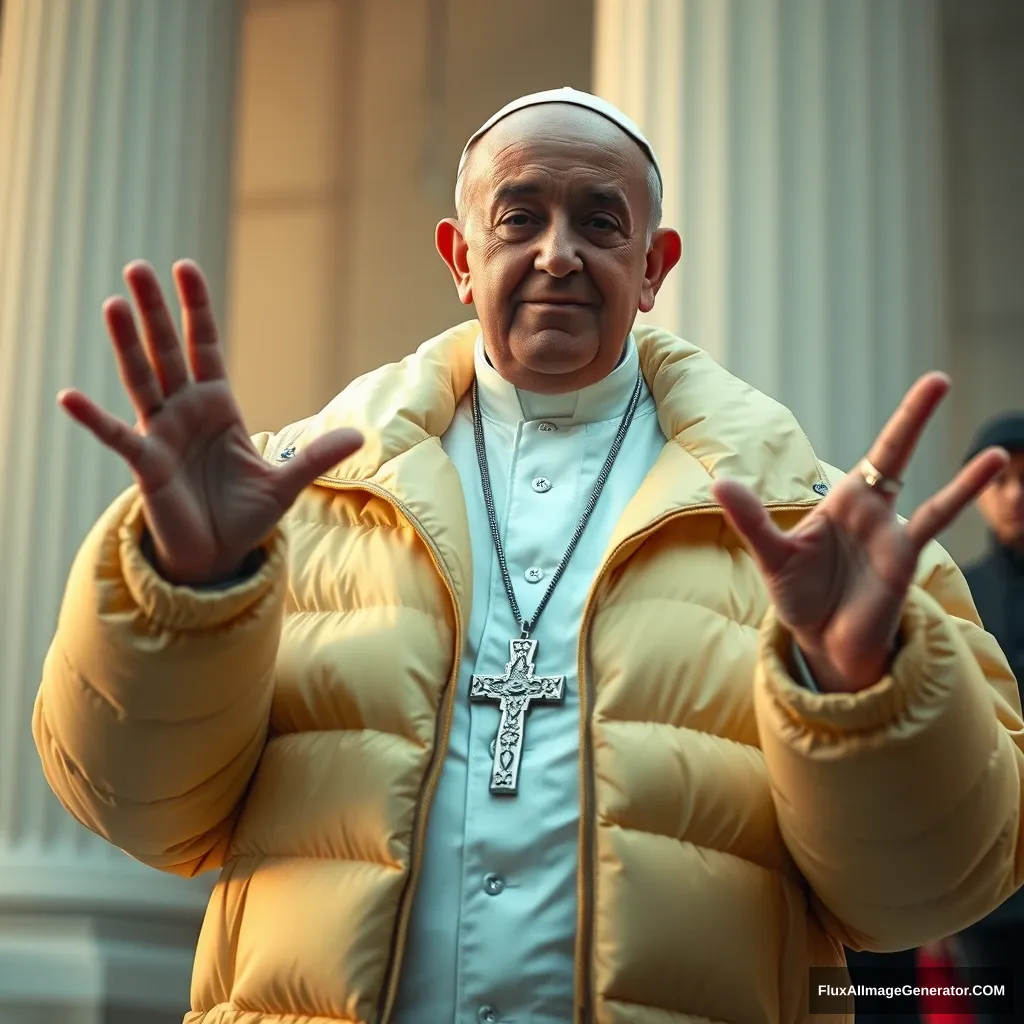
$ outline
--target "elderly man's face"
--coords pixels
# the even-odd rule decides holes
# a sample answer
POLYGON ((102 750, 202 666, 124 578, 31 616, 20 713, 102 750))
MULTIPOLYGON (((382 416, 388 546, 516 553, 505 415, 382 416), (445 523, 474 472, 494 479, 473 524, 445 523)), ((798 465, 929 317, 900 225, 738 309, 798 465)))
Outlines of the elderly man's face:
POLYGON ((680 257, 681 244, 675 231, 659 230, 647 246, 649 217, 648 160, 636 143, 615 125, 595 112, 563 104, 548 104, 518 111, 498 123, 474 146, 463 187, 462 221, 447 220, 438 225, 437 246, 455 278, 463 303, 474 302, 490 360, 501 375, 521 389, 547 394, 574 390, 603 378, 615 367, 638 310, 649 311, 663 279, 680 257))
POLYGON ((978 508, 989 527, 1001 543, 1009 547, 1024 548, 1024 452, 1011 453, 1010 461, 979 496, 977 502, 978 508))

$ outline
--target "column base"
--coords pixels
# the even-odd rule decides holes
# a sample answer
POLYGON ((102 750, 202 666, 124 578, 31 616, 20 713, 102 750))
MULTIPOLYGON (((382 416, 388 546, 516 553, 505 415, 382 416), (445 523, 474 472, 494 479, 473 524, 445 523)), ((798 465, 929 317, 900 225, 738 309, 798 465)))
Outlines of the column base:
POLYGON ((180 1024, 188 1010, 193 959, 211 879, 188 881, 157 872, 112 851, 94 858, 79 850, 75 859, 36 851, 31 860, 27 851, 0 851, 0 1020, 5 1024, 180 1024))
POLYGON ((7 1024, 181 1024, 184 1013, 169 1014, 131 1008, 119 1009, 96 1007, 82 1007, 69 1004, 52 1004, 48 1006, 10 1003, 0 997, 0 1018, 7 1024))
POLYGON ((180 1024, 188 1009, 190 981, 198 925, 141 922, 127 918, 52 914, 29 916, 0 915, 0 1020, 7 1024, 180 1024))

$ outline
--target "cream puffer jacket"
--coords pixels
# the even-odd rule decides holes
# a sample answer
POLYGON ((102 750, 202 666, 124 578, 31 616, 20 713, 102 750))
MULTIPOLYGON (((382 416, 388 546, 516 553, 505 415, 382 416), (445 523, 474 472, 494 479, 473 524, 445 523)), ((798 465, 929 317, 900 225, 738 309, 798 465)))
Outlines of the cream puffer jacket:
MULTIPOLYGON (((789 412, 725 372, 700 350, 660 330, 636 328, 642 367, 669 442, 621 521, 591 589, 580 636, 582 825, 579 840, 578 1019, 611 1024, 775 1024, 807 1020, 808 965, 843 965, 842 944, 877 950, 902 948, 954 932, 985 915, 1021 883, 1022 726, 1015 683, 997 644, 981 629, 962 576, 937 544, 928 549, 905 607, 902 648, 890 678, 855 696, 817 695, 790 680, 786 636, 770 609, 758 572, 709 494, 714 477, 728 474, 754 487, 780 524, 793 525, 818 501, 829 477, 789 412)), ((254 442, 274 462, 339 423, 363 430, 366 446, 305 492, 266 544, 267 560, 257 575, 223 593, 174 588, 155 574, 141 552, 142 509, 134 491, 117 500, 88 536, 74 565, 35 709, 34 734, 47 778, 70 814, 149 866, 187 876, 220 870, 197 950, 189 1024, 318 1024, 387 1021, 393 1003, 428 815, 446 746, 470 595, 470 542, 459 477, 438 443, 472 378, 475 321, 425 343, 413 356, 358 379, 320 415, 254 442)))

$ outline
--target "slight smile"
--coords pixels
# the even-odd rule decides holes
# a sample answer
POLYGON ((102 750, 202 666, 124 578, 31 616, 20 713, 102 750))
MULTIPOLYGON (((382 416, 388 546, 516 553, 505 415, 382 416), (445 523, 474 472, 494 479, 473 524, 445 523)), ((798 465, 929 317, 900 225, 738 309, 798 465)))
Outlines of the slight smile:
POLYGON ((561 310, 570 311, 589 308, 591 304, 582 302, 555 300, 527 300, 522 304, 542 309, 561 310))

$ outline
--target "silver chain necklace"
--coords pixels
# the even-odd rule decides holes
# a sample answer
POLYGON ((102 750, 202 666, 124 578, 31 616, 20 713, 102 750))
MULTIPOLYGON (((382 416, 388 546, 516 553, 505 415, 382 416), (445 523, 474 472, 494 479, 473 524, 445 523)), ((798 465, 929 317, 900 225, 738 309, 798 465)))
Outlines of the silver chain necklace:
POLYGON ((472 385, 472 405, 476 451, 489 524, 504 586, 512 611, 522 630, 520 638, 510 640, 510 659, 502 676, 471 676, 470 700, 481 702, 497 702, 500 714, 494 749, 490 792, 501 795, 515 795, 517 790, 526 716, 533 702, 558 703, 563 700, 565 677, 541 677, 533 675, 538 642, 529 637, 562 575, 592 515, 632 421, 642 393, 643 379, 641 370, 610 449, 567 548, 532 618, 524 618, 517 602, 502 545, 488 469, 476 378, 472 385))

